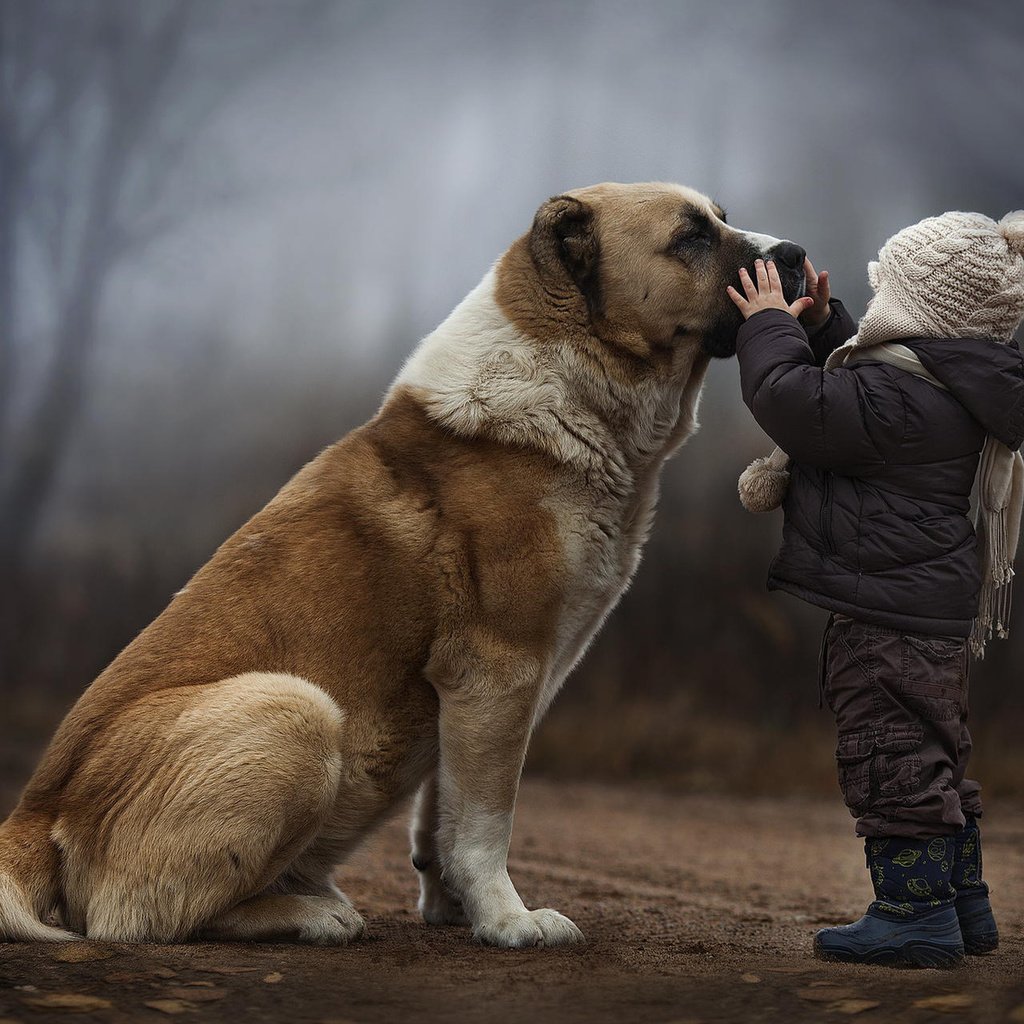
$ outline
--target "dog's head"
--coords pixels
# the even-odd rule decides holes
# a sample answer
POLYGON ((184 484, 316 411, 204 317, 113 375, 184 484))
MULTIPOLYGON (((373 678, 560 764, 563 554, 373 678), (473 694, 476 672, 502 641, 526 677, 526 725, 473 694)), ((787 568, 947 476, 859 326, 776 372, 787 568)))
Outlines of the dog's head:
POLYGON ((570 295, 577 303, 576 315, 585 316, 593 333, 606 343, 618 346, 644 359, 686 344, 699 344, 709 356, 732 356, 742 317, 726 293, 726 285, 737 285, 740 266, 752 272, 756 258, 774 258, 789 302, 803 294, 805 251, 794 243, 728 226, 723 208, 706 196, 686 187, 660 183, 629 184, 605 183, 555 196, 540 207, 527 237, 530 254, 543 285, 553 295, 570 295))

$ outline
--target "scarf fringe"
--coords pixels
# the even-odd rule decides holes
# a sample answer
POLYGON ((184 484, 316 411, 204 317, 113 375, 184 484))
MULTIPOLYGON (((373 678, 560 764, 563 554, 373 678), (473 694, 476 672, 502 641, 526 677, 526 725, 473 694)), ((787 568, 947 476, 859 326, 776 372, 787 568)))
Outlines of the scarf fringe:
POLYGON ((970 642, 972 654, 979 660, 983 659, 987 642, 993 638, 1004 639, 1009 638, 1009 625, 1012 606, 1012 581, 1015 575, 1012 560, 1015 552, 1010 550, 1011 542, 1007 527, 1006 508, 985 509, 978 517, 977 530, 983 541, 982 587, 979 602, 979 611, 973 627, 970 642))

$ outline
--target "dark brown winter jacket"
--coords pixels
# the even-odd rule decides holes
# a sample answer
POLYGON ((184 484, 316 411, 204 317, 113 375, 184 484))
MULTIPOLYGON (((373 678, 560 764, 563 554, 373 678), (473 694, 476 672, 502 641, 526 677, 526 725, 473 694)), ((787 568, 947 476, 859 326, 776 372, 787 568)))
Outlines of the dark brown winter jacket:
POLYGON ((852 336, 857 327, 839 302, 834 302, 830 320, 809 338, 800 323, 785 311, 770 309, 755 314, 740 328, 737 344, 743 398, 762 428, 791 458, 791 477, 784 505, 783 545, 770 570, 768 588, 785 590, 813 604, 878 625, 934 635, 968 636, 979 604, 980 561, 969 511, 970 497, 982 447, 989 433, 1015 450, 1024 441, 1024 362, 1016 344, 974 339, 900 339, 949 390, 888 364, 867 362, 826 371, 822 367, 829 353, 852 336))

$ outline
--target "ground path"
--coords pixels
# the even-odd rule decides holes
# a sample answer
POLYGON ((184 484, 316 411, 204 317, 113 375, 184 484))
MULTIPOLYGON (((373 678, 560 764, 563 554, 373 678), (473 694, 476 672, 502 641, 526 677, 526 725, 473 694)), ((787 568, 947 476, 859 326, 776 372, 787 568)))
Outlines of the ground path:
POLYGON ((729 1021, 966 1021, 1024 1022, 1024 809, 994 806, 986 819, 986 873, 993 887, 1003 938, 1001 951, 954 972, 870 969, 821 964, 810 957, 810 936, 817 927, 858 917, 869 897, 862 851, 841 803, 672 797, 639 788, 528 782, 522 789, 511 863, 513 876, 529 906, 553 906, 575 919, 590 940, 583 949, 506 952, 474 947, 464 929, 429 929, 418 921, 402 820, 389 825, 340 873, 343 886, 368 919, 368 939, 348 949, 323 949, 282 945, 107 946, 0 945, 0 1021, 133 1021, 332 1022, 354 1024, 455 1021, 460 1024, 729 1021))

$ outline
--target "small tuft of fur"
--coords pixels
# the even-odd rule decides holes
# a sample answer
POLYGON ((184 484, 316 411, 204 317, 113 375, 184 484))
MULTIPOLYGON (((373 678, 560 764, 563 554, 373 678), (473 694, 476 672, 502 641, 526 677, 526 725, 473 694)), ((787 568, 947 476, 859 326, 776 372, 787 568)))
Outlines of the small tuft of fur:
POLYGON ((63 929, 47 925, 39 919, 28 896, 11 875, 0 873, 0 942, 21 941, 71 941, 82 937, 63 929))
POLYGON ((69 931, 46 924, 42 919, 55 902, 55 890, 60 871, 59 856, 49 834, 49 820, 17 812, 0 824, 0 942, 21 941, 70 941, 81 937, 69 931))
POLYGON ((787 467, 779 465, 773 455, 755 459, 739 478, 738 489, 740 500, 746 510, 753 513, 767 513, 781 506, 787 492, 790 475, 787 467))
POLYGON ((1000 230, 1010 250, 1018 255, 1024 256, 1024 210, 1018 210, 1007 213, 999 223, 1000 230))

